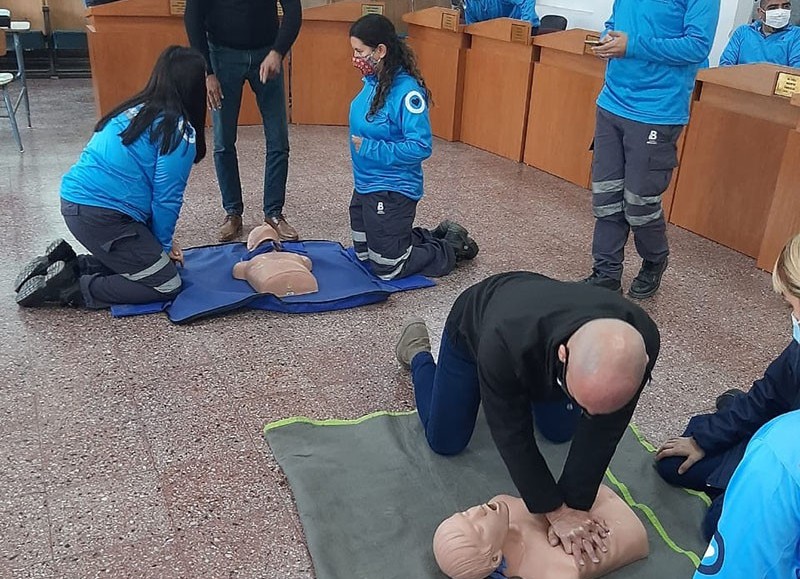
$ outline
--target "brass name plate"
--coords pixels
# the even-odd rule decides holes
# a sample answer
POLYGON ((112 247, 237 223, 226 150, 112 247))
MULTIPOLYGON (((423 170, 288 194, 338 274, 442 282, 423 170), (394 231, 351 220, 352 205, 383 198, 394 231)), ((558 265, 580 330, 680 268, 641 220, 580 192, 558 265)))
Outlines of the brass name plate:
POLYGON ((522 24, 517 24, 513 23, 515 24, 511 24, 511 42, 517 43, 528 44, 530 40, 530 29, 526 25, 522 24))
POLYGON ((779 72, 777 77, 774 91, 774 95, 790 98, 795 94, 800 93, 800 76, 798 75, 785 72, 779 72))
POLYGON ((169 4, 170 8, 170 15, 176 16, 180 16, 184 15, 185 11, 186 4, 186 0, 170 0, 169 4))
POLYGON ((442 13, 441 25, 441 29, 456 32, 458 31, 459 18, 458 15, 450 13, 442 13))
POLYGON ((600 34, 587 34, 584 41, 584 48, 583 53, 594 56, 593 48, 599 44, 600 40, 600 34))
POLYGON ((383 15, 384 11, 384 6, 381 4, 362 4, 362 11, 361 9, 362 16, 369 14, 378 14, 383 15))

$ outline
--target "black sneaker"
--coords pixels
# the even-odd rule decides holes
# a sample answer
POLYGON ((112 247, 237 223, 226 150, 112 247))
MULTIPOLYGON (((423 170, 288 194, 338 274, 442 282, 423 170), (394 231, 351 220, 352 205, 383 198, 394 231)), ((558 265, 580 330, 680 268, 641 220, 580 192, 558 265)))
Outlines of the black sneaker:
POLYGON ((27 307, 39 306, 47 302, 62 302, 62 293, 74 287, 77 282, 76 270, 73 266, 62 261, 57 261, 47 268, 45 274, 32 277, 23 284, 16 296, 16 301, 20 306, 27 307))
POLYGON ((659 288, 663 274, 668 265, 668 259, 660 263, 656 263, 644 260, 642 264, 641 269, 629 288, 628 295, 635 299, 644 299, 654 295, 659 288))
POLYGON ((457 262, 474 259, 478 253, 479 249, 476 241, 467 235, 467 230, 454 222, 450 222, 447 231, 442 239, 449 244, 454 249, 457 262))
POLYGON ((737 398, 744 395, 746 393, 739 389, 729 389, 717 397, 715 401, 715 406, 717 411, 721 411, 728 406, 737 398))
POLYGON ((580 281, 583 283, 590 285, 607 289, 614 292, 621 293, 621 281, 601 274, 593 270, 591 275, 580 281))
POLYGON ((50 265, 58 261, 70 262, 76 258, 75 250, 63 239, 57 239, 50 244, 46 249, 44 255, 36 257, 23 267, 14 282, 14 291, 19 292, 24 283, 33 277, 44 275, 50 265))
POLYGON ((446 219, 439 223, 436 228, 432 229, 431 232, 434 237, 440 239, 444 239, 448 232, 449 231, 455 234, 463 235, 465 237, 469 236, 468 230, 456 222, 446 219))

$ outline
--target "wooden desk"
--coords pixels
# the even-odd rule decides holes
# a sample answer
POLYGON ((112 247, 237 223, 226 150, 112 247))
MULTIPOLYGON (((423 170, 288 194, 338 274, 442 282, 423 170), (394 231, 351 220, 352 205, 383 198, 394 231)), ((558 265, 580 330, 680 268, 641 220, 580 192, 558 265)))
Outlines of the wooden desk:
POLYGON ((604 82, 605 62, 591 54, 586 54, 584 41, 587 35, 598 33, 581 28, 534 37, 533 43, 540 48, 539 59, 536 63, 532 81, 524 159, 525 163, 583 187, 590 188, 592 155, 590 148, 594 134, 596 109, 595 102, 604 82))
POLYGON ((433 96, 433 104, 430 110, 430 116, 433 135, 449 141, 458 141, 460 137, 466 54, 470 38, 464 31, 464 26, 459 23, 459 11, 445 8, 433 7, 404 15, 403 19, 408 25, 408 43, 415 52, 420 70, 433 96))
POLYGON ((533 64, 540 50, 531 43, 530 22, 502 18, 473 24, 465 28, 471 39, 471 47, 467 50, 461 128, 461 141, 518 162, 522 160, 533 64))
MULTIPOLYGON (((123 0, 116 2, 95 6, 88 9, 89 24, 88 29, 89 52, 96 107, 99 118, 118 104, 144 88, 158 57, 165 48, 171 45, 188 45, 182 14, 170 14, 170 0, 123 0)), ((252 91, 247 87, 243 92, 242 105, 239 118, 239 125, 261 125, 261 120, 252 91)))
MULTIPOLYGON (((785 244, 795 235, 800 232, 800 122, 788 136, 774 193, 757 259, 757 267, 772 272, 775 263, 785 244)), ((800 95, 796 95, 791 99, 791 104, 796 107, 800 107, 800 95)))
POLYGON ((789 99, 772 95, 778 71, 793 70, 771 65, 757 64, 704 70, 698 74, 698 89, 686 135, 680 170, 672 207, 671 222, 752 257, 758 257, 789 135, 797 125, 800 118, 800 107, 791 106, 789 99))
POLYGON ((353 51, 350 44, 349 33, 350 26, 368 10, 383 10, 383 4, 346 1, 304 9, 301 31, 292 49, 292 122, 299 124, 335 125, 344 126, 349 125, 349 107, 352 100, 363 86, 360 72, 352 66, 353 51))

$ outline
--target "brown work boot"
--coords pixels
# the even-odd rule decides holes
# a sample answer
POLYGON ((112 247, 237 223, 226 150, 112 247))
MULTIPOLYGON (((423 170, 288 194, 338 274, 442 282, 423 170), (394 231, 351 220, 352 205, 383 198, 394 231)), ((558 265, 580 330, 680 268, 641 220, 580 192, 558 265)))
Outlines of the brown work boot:
POLYGON ((265 223, 270 225, 275 229, 279 236, 281 241, 295 241, 299 239, 298 233, 286 220, 284 216, 281 214, 277 216, 268 217, 265 219, 265 223))
POLYGON ((221 242, 228 242, 240 237, 242 233, 242 216, 238 215, 227 215, 219 230, 218 239, 221 242))
POLYGON ((410 369, 411 363, 416 354, 423 352, 430 352, 431 348, 430 339, 425 321, 422 318, 414 317, 407 320, 404 324, 397 342, 395 350, 396 358, 404 368, 410 369))

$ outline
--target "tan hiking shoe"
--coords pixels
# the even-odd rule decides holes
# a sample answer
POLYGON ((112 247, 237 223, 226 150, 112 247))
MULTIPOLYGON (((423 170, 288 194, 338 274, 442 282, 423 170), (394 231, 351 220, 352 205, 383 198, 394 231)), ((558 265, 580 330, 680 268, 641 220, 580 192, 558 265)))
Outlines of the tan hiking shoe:
POLYGON ((218 232, 218 240, 221 242, 228 242, 236 239, 240 237, 242 233, 242 216, 238 215, 227 215, 218 232))
POLYGON ((431 347, 429 335, 424 319, 416 317, 406 321, 401 331, 395 350, 397 359, 405 369, 410 369, 411 362, 416 355, 421 352, 431 352, 431 347))
POLYGON ((269 217, 265 219, 265 224, 271 225, 275 229, 279 236, 281 241, 295 241, 299 239, 298 233, 286 220, 282 214, 277 216, 269 217))

